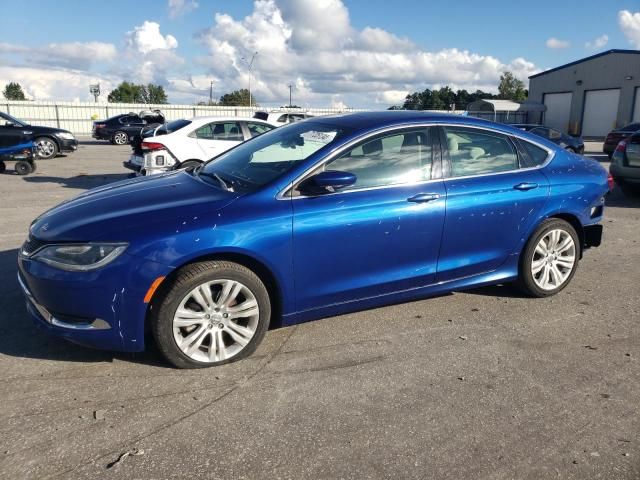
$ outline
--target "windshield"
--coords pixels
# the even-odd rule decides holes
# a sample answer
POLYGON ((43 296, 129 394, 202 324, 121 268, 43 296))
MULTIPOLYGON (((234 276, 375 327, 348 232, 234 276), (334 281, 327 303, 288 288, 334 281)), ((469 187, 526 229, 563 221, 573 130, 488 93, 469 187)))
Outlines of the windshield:
POLYGON ((0 118, 1 116, 3 120, 4 118, 5 123, 10 123, 19 126, 23 127, 28 125, 27 123, 16 118, 10 115, 3 112, 0 112, 0 118))
POLYGON ((240 189, 247 190, 254 190, 264 185, 286 173, 319 150, 335 142, 347 133, 346 129, 322 123, 302 122, 273 130, 244 143, 209 162, 199 169, 198 176, 219 186, 220 180, 240 189))

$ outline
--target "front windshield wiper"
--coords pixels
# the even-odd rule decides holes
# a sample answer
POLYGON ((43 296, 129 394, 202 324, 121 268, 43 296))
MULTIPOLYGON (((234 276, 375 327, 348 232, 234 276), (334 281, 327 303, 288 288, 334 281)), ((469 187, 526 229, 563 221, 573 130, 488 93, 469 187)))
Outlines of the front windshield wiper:
POLYGON ((214 172, 206 172, 202 171, 202 167, 200 167, 193 172, 198 176, 200 176, 214 179, 227 191, 234 192, 233 184, 229 181, 224 179, 220 176, 214 172))

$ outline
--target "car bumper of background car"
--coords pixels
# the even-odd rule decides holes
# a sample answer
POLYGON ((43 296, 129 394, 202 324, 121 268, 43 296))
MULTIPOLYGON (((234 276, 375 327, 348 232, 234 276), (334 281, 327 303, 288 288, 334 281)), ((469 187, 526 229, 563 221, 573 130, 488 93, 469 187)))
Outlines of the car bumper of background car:
POLYGON ((632 183, 640 183, 640 167, 630 167, 621 165, 616 162, 612 162, 610 166, 610 173, 616 180, 621 179, 627 182, 632 183))
POLYGON ((91 272, 67 272, 23 256, 18 257, 18 279, 27 304, 27 309, 36 325, 50 334, 89 347, 117 351, 139 352, 144 349, 144 326, 147 309, 144 297, 156 278, 167 274, 166 266, 125 254, 108 266, 91 272))
POLYGON ((76 151, 78 147, 78 143, 76 139, 71 140, 65 139, 59 139, 60 151, 63 152, 72 152, 76 151))

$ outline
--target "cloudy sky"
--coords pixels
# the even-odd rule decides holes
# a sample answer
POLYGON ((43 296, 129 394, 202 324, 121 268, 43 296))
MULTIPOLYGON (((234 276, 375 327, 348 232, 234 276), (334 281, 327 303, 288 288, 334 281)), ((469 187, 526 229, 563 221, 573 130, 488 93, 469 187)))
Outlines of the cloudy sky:
POLYGON ((87 85, 100 82, 104 96, 122 80, 160 83, 167 89, 170 103, 192 103, 208 98, 211 81, 215 98, 228 91, 248 86, 248 66, 242 61, 258 51, 253 68, 253 91, 260 105, 288 104, 288 84, 294 84, 293 103, 305 106, 339 106, 381 108, 401 102, 407 92, 446 85, 474 90, 496 91, 501 71, 509 70, 524 81, 533 73, 611 48, 640 49, 640 5, 637 1, 585 0, 578 2, 539 1, 525 4, 510 1, 438 0, 243 0, 112 0, 108 2, 21 0, 0 18, 0 88, 9 81, 19 81, 30 99, 84 101, 91 99, 87 85))

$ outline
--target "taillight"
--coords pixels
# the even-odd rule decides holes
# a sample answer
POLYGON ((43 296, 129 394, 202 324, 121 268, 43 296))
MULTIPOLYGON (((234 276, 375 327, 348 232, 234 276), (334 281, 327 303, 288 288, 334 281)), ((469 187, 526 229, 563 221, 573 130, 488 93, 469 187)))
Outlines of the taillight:
POLYGON ((624 141, 620 141, 616 147, 615 151, 618 152, 625 153, 626 147, 626 141, 622 140, 624 141))
POLYGON ((143 142, 141 148, 144 150, 151 151, 155 151, 166 150, 166 146, 163 144, 155 142, 143 142))
POLYGON ((613 176, 609 173, 607 178, 608 186, 610 192, 613 191, 613 190, 615 186, 615 182, 613 176))
POLYGON ((99 128, 103 128, 107 126, 104 124, 95 124, 95 128, 97 129, 99 128))

